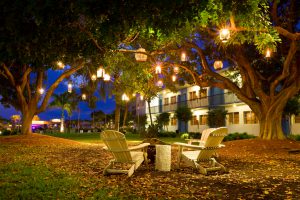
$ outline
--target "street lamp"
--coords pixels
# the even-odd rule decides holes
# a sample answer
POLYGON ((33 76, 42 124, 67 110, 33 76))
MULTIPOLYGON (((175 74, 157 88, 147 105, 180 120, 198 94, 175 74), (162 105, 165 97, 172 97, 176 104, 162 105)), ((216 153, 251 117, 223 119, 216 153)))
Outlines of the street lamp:
POLYGON ((222 69, 223 65, 223 62, 221 60, 217 60, 213 63, 215 64, 213 65, 215 70, 219 70, 222 69))
POLYGON ((60 69, 64 69, 65 65, 60 61, 58 61, 57 64, 60 69))
POLYGON ((110 75, 108 74, 104 74, 103 76, 103 80, 106 81, 110 81, 110 75))
POLYGON ((82 96, 82 100, 86 100, 86 94, 83 93, 82 96))
POLYGON ((44 93, 44 89, 43 88, 39 88, 38 90, 39 94, 43 95, 42 94, 44 93))
POLYGON ((103 67, 99 67, 97 70, 97 78, 103 78, 105 74, 105 69, 104 71, 103 67))
POLYGON ((155 69, 155 73, 158 74, 162 73, 161 72, 161 66, 159 65, 157 65, 155 69))
POLYGON ((72 88, 73 86, 71 81, 69 81, 68 84, 68 92, 71 93, 72 92, 72 88))
POLYGON ((124 93, 122 96, 122 101, 129 101, 129 97, 124 93))
POLYGON ((175 82, 177 78, 176 75, 172 75, 172 81, 175 82))
POLYGON ((183 62, 187 61, 187 57, 185 52, 182 52, 181 55, 181 61, 183 62))
POLYGON ((224 43, 228 41, 230 37, 230 31, 227 29, 221 29, 220 32, 220 40, 224 43))
POLYGON ((271 56, 271 50, 269 49, 266 50, 266 55, 265 56, 266 58, 270 58, 271 56))
POLYGON ((96 81, 97 77, 94 73, 91 77, 92 82, 93 81, 96 81))

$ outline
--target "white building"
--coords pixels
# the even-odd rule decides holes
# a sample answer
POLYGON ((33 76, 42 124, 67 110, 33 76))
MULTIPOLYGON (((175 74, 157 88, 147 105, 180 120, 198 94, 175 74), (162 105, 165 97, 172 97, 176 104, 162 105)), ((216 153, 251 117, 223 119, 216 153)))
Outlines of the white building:
MULTIPOLYGON (((162 91, 158 96, 151 101, 150 108, 153 119, 155 121, 157 115, 163 112, 167 112, 171 114, 170 117, 171 119, 169 125, 165 128, 169 131, 192 132, 201 132, 208 127, 207 124, 207 112, 209 108, 218 107, 223 107, 227 110, 226 125, 229 129, 229 133, 237 132, 241 133, 246 132, 253 135, 259 135, 259 125, 258 120, 255 115, 247 105, 239 100, 234 94, 228 91, 215 88, 202 88, 201 91, 199 86, 188 86, 180 88, 177 93, 170 92, 169 90, 162 91), (188 122, 187 130, 185 130, 185 124, 177 120, 174 115, 176 108, 181 105, 187 105, 193 111, 193 119, 188 122)), ((300 134, 300 116, 292 116, 292 123, 291 132, 294 134, 300 134)), ((148 105, 142 108, 139 101, 139 112, 148 114, 148 121, 150 121, 149 116, 148 105)))

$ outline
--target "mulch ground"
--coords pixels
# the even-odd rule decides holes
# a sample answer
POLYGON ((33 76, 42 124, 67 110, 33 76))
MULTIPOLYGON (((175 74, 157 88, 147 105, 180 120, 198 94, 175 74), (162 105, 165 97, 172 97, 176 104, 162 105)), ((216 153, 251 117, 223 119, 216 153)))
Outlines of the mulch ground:
POLYGON ((71 174, 80 174, 87 180, 93 181, 94 188, 90 188, 88 193, 84 193, 80 194, 83 199, 97 190, 97 188, 105 188, 110 191, 109 195, 115 195, 117 190, 120 198, 125 197, 129 198, 138 197, 142 199, 300 199, 300 155, 298 150, 300 149, 300 142, 288 140, 280 141, 270 141, 255 139, 225 142, 226 147, 220 150, 218 160, 229 169, 229 173, 211 172, 207 177, 188 167, 183 167, 176 170, 176 163, 177 151, 176 146, 172 146, 172 170, 168 172, 155 171, 153 163, 148 169, 144 164, 129 178, 125 175, 117 175, 103 176, 102 173, 104 168, 112 157, 109 153, 103 150, 101 145, 97 144, 86 144, 48 136, 35 134, 30 136, 0 137, 0 144, 12 150, 5 154, 0 157, 0 162, 13 162, 16 155, 26 155, 26 159, 33 163, 43 162, 48 166, 55 169, 64 171, 71 174))

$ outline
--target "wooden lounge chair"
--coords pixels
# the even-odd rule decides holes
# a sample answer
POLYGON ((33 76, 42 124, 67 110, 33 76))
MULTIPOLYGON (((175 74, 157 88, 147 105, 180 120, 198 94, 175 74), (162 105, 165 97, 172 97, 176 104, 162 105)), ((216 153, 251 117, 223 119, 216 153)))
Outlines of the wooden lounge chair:
POLYGON ((111 152, 114 157, 109 163, 104 170, 103 173, 105 175, 112 173, 126 173, 130 177, 134 172, 143 162, 143 160, 148 167, 147 152, 147 147, 151 144, 149 143, 143 143, 139 145, 132 147, 128 147, 126 140, 125 135, 120 132, 112 130, 108 130, 101 132, 101 138, 104 143, 105 143, 106 147, 103 148, 111 152), (114 165, 118 163, 121 164, 128 164, 130 165, 129 169, 116 169, 114 165))
POLYGON ((180 167, 181 160, 182 161, 183 161, 190 166, 191 166, 199 170, 199 172, 206 175, 208 171, 212 171, 221 170, 225 172, 228 170, 213 157, 215 153, 216 150, 225 146, 225 145, 221 144, 223 138, 227 135, 228 131, 229 130, 225 127, 220 127, 222 128, 217 128, 210 133, 207 138, 205 143, 203 145, 197 146, 199 145, 194 145, 183 143, 174 143, 174 144, 179 146, 178 155, 178 167, 180 167), (208 167, 204 167, 204 162, 208 162, 208 167), (189 149, 185 152, 184 150, 185 148, 189 149))
POLYGON ((206 141, 209 134, 217 128, 209 128, 204 130, 203 129, 201 136, 201 138, 199 139, 186 139, 186 140, 188 144, 199 143, 200 146, 203 146, 206 141))

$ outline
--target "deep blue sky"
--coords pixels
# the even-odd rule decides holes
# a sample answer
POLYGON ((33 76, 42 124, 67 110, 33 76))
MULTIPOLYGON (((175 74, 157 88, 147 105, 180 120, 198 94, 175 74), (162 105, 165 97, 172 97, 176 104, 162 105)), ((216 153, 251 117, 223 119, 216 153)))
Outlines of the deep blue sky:
MULTIPOLYGON (((115 108, 115 103, 114 98, 111 99, 107 98, 106 102, 102 101, 97 101, 97 106, 95 110, 101 110, 105 112, 106 113, 112 113, 115 108)), ((41 120, 50 120, 54 118, 60 118, 61 116, 61 110, 53 108, 51 108, 42 113, 38 114, 41 120)), ((92 118, 90 116, 91 110, 88 106, 86 102, 80 102, 79 106, 80 110, 80 119, 88 119, 92 118)), ((10 109, 4 108, 0 103, 0 116, 4 118, 10 119, 10 116, 16 114, 20 114, 20 112, 18 112, 14 109, 12 108, 8 108, 10 109)), ((48 73, 48 81, 45 83, 49 85, 54 82, 59 75, 62 71, 54 71, 50 70, 46 73, 48 73)), ((55 93, 62 93, 66 91, 67 91, 67 82, 63 81, 58 87, 55 91, 55 93)), ((73 111, 72 119, 77 119, 78 117, 78 113, 77 111, 73 111)))

